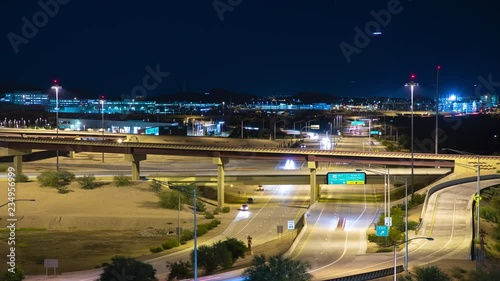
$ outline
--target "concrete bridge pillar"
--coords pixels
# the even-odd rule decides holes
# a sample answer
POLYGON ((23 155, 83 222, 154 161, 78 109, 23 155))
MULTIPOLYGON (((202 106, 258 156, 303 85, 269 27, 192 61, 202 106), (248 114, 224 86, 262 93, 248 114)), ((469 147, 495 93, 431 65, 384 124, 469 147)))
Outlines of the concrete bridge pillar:
POLYGON ((132 180, 135 181, 140 180, 140 161, 146 160, 147 159, 147 155, 145 154, 125 154, 125 160, 131 162, 132 164, 132 180))
POLYGON ((223 208, 224 202, 224 187, 225 183, 224 178, 225 177, 224 172, 224 164, 226 164, 230 161, 227 158, 215 157, 213 159, 213 164, 217 164, 217 194, 218 206, 219 208, 223 208))
POLYGON ((8 148, 4 149, 2 154, 9 156, 13 156, 13 166, 15 170, 16 175, 21 174, 23 173, 22 160, 23 155, 30 154, 32 153, 32 150, 28 148, 8 148))
POLYGON ((70 159, 74 159, 76 153, 74 152, 76 151, 69 151, 69 155, 70 159))
POLYGON ((318 190, 316 176, 317 163, 314 161, 308 161, 308 167, 310 170, 310 205, 314 204, 316 202, 318 195, 318 190))

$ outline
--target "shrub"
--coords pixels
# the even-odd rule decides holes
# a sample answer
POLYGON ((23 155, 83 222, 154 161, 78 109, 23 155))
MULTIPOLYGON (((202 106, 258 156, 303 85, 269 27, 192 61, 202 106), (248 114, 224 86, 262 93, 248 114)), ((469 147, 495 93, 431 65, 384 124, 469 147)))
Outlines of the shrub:
POLYGON ((228 206, 224 207, 222 209, 223 214, 224 213, 229 213, 230 211, 230 207, 228 206))
POLYGON ((16 183, 28 182, 29 180, 29 179, 26 175, 21 173, 22 174, 17 174, 15 180, 16 183))
POLYGON ((205 218, 208 219, 213 219, 214 218, 214 214, 207 212, 205 212, 204 215, 205 218))
POLYGON ((63 194, 69 193, 71 191, 66 187, 68 186, 59 186, 57 187, 58 193, 63 194))
POLYGON ((0 172, 7 172, 9 167, 4 165, 0 165, 0 172))
POLYGON ((181 203, 183 201, 184 195, 178 192, 167 191, 163 191, 158 194, 160 200, 159 203, 160 207, 163 208, 175 210, 178 210, 180 206, 181 210, 182 208, 182 204, 179 206, 179 195, 181 203))
POLYGON ((196 211, 199 212, 204 212, 206 211, 206 207, 204 203, 198 200, 197 199, 196 206, 196 211))
POLYGON ((157 193, 161 192, 162 188, 162 186, 161 182, 155 179, 154 178, 150 184, 150 188, 151 188, 153 192, 157 193))
POLYGON ((77 180, 80 185, 81 188, 84 189, 94 189, 96 186, 95 180, 96 180, 95 176, 93 175, 85 175, 77 180))
POLYGON ((113 179, 114 184, 118 187, 130 185, 131 183, 131 178, 127 176, 119 175, 121 176, 114 176, 113 179))
POLYGON ((218 215, 220 210, 221 209, 217 208, 213 211, 213 215, 218 215))
POLYGON ((46 171, 37 176, 37 180, 43 188, 44 187, 56 187, 60 186, 60 182, 56 171, 46 171))
POLYGON ((190 278, 194 275, 192 271, 192 266, 190 262, 188 261, 184 262, 182 261, 178 261, 180 262, 175 262, 170 264, 170 273, 169 273, 167 281, 177 280, 181 280, 190 278))
POLYGON ((41 186, 46 187, 44 186, 53 187, 59 187, 69 183, 76 178, 74 174, 70 172, 65 170, 60 170, 62 171, 48 171, 41 173, 38 177, 37 175, 37 180, 40 184, 41 186))
POLYGON ((76 178, 74 174, 66 170, 61 170, 57 172, 57 174, 58 178, 64 183, 68 183, 72 182, 76 178))
POLYGON ((183 230, 181 236, 181 242, 184 241, 188 241, 194 238, 194 234, 193 231, 189 230, 183 230))
POLYGON ((206 234, 207 232, 208 234, 209 228, 207 224, 201 224, 197 226, 197 236, 202 236, 206 234))
POLYGON ((149 249, 151 253, 157 253, 163 251, 163 248, 161 247, 150 247, 150 249, 149 249))
POLYGON ((162 248, 165 250, 168 250, 179 246, 179 243, 177 239, 170 239, 168 240, 162 244, 162 248))

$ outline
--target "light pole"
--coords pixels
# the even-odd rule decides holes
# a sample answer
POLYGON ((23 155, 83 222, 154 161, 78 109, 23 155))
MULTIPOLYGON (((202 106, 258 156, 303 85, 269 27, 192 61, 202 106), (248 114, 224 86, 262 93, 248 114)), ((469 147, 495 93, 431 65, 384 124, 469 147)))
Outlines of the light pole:
MULTIPOLYGON (((408 180, 405 176, 404 181, 398 177, 393 177, 394 181, 404 182, 405 186, 405 241, 408 241, 408 180)), ((404 267, 406 271, 408 267, 408 257, 409 253, 408 248, 408 243, 406 243, 405 248, 405 252, 404 267)))
MULTIPOLYGON (((55 89, 56 95, 56 109, 55 107, 56 113, 56 139, 58 139, 59 124, 58 115, 59 108, 58 103, 58 92, 62 87, 58 85, 57 80, 53 80, 54 84, 51 88, 51 89, 55 89)), ((56 150, 56 169, 58 172, 59 168, 59 152, 60 151, 56 150)))
POLYGON ((299 128, 300 126, 303 121, 295 121, 293 126, 295 127, 293 127, 294 133, 294 140, 296 137, 296 129, 295 124, 298 123, 299 123, 299 128))
POLYGON ((439 106, 439 87, 438 89, 439 83, 439 76, 440 68, 441 68, 438 64, 437 68, 437 72, 436 89, 436 106, 435 110, 436 118, 435 122, 436 126, 435 131, 435 154, 438 154, 438 125, 439 109, 438 104, 439 106))
POLYGON ((419 85, 417 84, 419 83, 414 82, 415 76, 414 74, 411 74, 410 78, 411 78, 410 82, 405 84, 405 86, 410 86, 411 92, 411 192, 412 196, 413 196, 414 189, 413 191, 414 186, 414 115, 414 87, 419 85))
POLYGON ((480 155, 464 151, 448 148, 444 148, 441 150, 446 151, 450 151, 464 155, 469 155, 476 156, 477 158, 477 191, 476 189, 478 199, 476 204, 477 208, 476 207, 477 215, 476 213, 477 219, 477 223, 476 238, 479 239, 480 235, 480 198, 481 200, 480 193, 480 155))
POLYGON ((37 201, 34 199, 15 199, 12 201, 10 201, 1 205, 0 206, 1 207, 2 207, 10 203, 21 201, 37 201))
POLYGON ((407 246, 409 242, 413 240, 421 239, 425 239, 429 241, 433 241, 435 239, 431 237, 414 237, 414 238, 407 240, 403 242, 394 244, 394 281, 398 280, 397 279, 397 258, 396 251, 398 246, 404 243, 406 243, 407 246))
POLYGON ((197 225, 196 202, 196 187, 193 188, 194 194, 194 207, 193 205, 194 211, 194 251, 193 267, 194 275, 194 280, 197 281, 197 225))
MULTIPOLYGON (((100 99, 101 107, 102 118, 101 122, 102 138, 103 143, 104 141, 104 96, 101 96, 101 101, 100 99)), ((104 152, 102 152, 102 163, 104 163, 104 152)))

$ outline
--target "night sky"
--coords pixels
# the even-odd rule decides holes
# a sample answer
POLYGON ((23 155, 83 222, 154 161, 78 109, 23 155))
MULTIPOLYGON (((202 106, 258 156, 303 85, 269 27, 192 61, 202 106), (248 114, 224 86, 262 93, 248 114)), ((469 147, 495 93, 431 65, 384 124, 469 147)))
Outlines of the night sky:
MULTIPOLYGON (((403 86, 411 73, 415 73, 421 85, 419 93, 430 96, 435 94, 436 66, 441 65, 440 83, 442 95, 453 92, 472 95, 479 76, 487 78, 490 73, 493 81, 500 81, 500 19, 495 1, 471 1, 401 0, 397 14, 393 14, 387 25, 381 29, 382 35, 370 37, 370 42, 351 56, 349 64, 339 46, 343 42, 354 46, 355 26, 364 31, 366 24, 375 20, 370 11, 388 10, 388 5, 399 3, 394 0, 349 1, 345 0, 282 1, 244 0, 188 0, 168 1, 150 0, 132 1, 58 0, 58 11, 43 24, 42 8, 37 1, 3 1, 1 5, 1 57, 0 80, 49 88, 53 79, 58 79, 64 88, 84 89, 93 93, 114 97, 130 95, 134 87, 143 85, 143 79, 148 73, 147 66, 165 73, 158 76, 160 83, 150 80, 147 95, 171 94, 181 90, 200 91, 218 87, 233 91, 260 95, 293 94, 303 90, 341 96, 400 96, 407 92, 403 86), (32 23, 34 14, 40 15, 37 22, 43 25, 32 38, 26 38, 22 33, 24 16, 32 23), (222 21, 214 6, 214 1, 223 10, 225 5, 233 10, 222 12, 222 21), (11 44, 13 36, 17 44, 11 44)), ((53 2, 57 0, 43 0, 40 2, 53 2)))

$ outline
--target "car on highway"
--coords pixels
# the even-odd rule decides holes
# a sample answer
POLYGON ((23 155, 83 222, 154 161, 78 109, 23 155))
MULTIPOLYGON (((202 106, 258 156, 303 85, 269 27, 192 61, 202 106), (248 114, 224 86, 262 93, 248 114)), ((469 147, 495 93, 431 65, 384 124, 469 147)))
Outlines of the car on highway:
POLYGON ((247 201, 248 204, 253 204, 254 202, 254 198, 248 198, 247 201))
POLYGON ((247 204, 243 204, 240 209, 242 211, 248 211, 248 205, 247 204))
POLYGON ((258 185, 257 190, 258 191, 264 191, 264 189, 262 185, 258 185))

